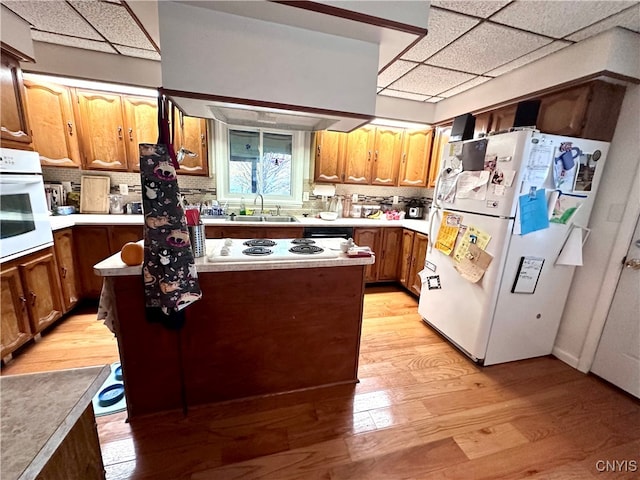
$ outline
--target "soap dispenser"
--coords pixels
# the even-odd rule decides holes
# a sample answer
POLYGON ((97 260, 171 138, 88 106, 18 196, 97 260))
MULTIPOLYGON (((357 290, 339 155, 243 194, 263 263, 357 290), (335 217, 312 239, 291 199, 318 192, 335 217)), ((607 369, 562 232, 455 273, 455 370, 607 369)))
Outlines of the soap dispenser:
POLYGON ((239 214, 242 215, 246 215, 246 208, 245 204, 244 197, 241 197, 240 210, 239 214))

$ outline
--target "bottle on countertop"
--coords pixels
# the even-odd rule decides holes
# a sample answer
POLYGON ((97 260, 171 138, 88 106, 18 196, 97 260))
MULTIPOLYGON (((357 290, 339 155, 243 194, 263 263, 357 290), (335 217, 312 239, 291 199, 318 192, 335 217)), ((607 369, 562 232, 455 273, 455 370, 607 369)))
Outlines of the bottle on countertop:
POLYGON ((240 210, 239 214, 242 215, 246 215, 246 208, 245 204, 244 197, 241 197, 240 210))

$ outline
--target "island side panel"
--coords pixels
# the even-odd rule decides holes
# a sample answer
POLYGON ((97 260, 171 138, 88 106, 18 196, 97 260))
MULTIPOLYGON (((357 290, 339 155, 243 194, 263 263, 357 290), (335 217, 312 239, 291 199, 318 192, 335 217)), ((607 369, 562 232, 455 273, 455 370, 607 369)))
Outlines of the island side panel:
POLYGON ((148 321, 145 314, 145 295, 142 275, 132 276, 113 277, 117 310, 116 333, 123 372, 123 378, 129 419, 142 415, 168 410, 183 408, 181 380, 181 369, 179 351, 179 332, 148 321))
POLYGON ((182 344, 187 402, 191 405, 307 389, 342 383, 356 383, 364 296, 364 266, 207 273, 198 275, 204 298, 188 307, 186 324, 182 334, 182 344))

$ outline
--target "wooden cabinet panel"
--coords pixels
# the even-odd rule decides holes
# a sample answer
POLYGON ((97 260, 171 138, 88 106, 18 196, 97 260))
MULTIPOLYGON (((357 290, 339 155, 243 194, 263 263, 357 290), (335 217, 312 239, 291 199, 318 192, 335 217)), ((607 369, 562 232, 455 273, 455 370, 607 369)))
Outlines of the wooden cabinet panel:
POLYGON ((452 125, 444 125, 436 128, 435 135, 429 167, 428 181, 427 186, 430 188, 434 188, 440 171, 440 165, 441 159, 450 137, 452 125))
POLYGON ((493 112, 484 112, 486 113, 476 115, 475 117, 474 138, 480 138, 487 135, 491 131, 491 127, 493 116, 493 112))
POLYGON ((587 108, 590 90, 590 86, 583 86, 545 96, 541 100, 540 109, 538 115, 537 126, 541 131, 560 135, 575 136, 580 135, 582 128, 587 108))
POLYGON ((362 127, 347 134, 344 166, 345 164, 344 177, 344 183, 359 184, 369 184, 371 181, 371 175, 373 152, 375 137, 375 128, 371 127, 362 127))
POLYGON ((0 90, 2 91, 0 109, 0 137, 3 141, 2 146, 12 148, 12 142, 17 142, 19 148, 24 148, 30 145, 32 140, 26 111, 22 75, 18 60, 13 57, 2 50, 0 70, 0 90))
POLYGON ((68 87, 50 83, 37 83, 25 79, 25 91, 34 149, 39 153, 41 165, 48 166, 81 167, 81 160, 78 136, 78 130, 73 113, 71 93, 68 87))
POLYGON ((31 332, 24 293, 18 268, 12 264, 8 267, 5 267, 0 274, 0 287, 2 306, 2 314, 0 317, 0 357, 6 357, 31 338, 31 332))
POLYGON ((324 182, 341 183, 344 177, 344 173, 343 160, 347 134, 339 132, 319 131, 314 133, 314 144, 313 149, 315 157, 315 173, 314 177, 316 182, 324 182))
POLYGON ((377 281, 378 273, 378 264, 381 258, 381 249, 379 248, 380 240, 380 228, 354 228, 354 240, 357 246, 369 246, 373 252, 376 253, 376 263, 366 266, 365 273, 365 282, 369 283, 377 281))
POLYGON ((76 247, 79 277, 81 282, 81 287, 82 295, 91 298, 99 298, 102 287, 102 277, 95 274, 93 268, 94 265, 111 255, 111 251, 109 243, 110 232, 108 226, 82 226, 74 228, 74 240, 76 247))
POLYGON ((377 259, 379 259, 377 281, 395 281, 398 277, 398 268, 401 255, 401 249, 403 234, 403 228, 381 228, 381 237, 382 237, 380 254, 377 259))
POLYGON ((398 186, 426 186, 427 182, 427 176, 429 169, 429 162, 433 133, 432 129, 427 130, 413 131, 405 131, 403 139, 402 160, 401 158, 398 186))
POLYGON ((393 186, 397 184, 398 172, 402 150, 403 131, 398 129, 377 127, 375 136, 374 157, 371 178, 371 183, 377 185, 382 185, 393 186))
POLYGON ((515 117, 516 109, 516 105, 512 105, 507 107, 501 108, 492 112, 492 120, 491 131, 495 132, 507 131, 514 126, 513 125, 515 117))
POLYGON ((265 229, 266 231, 266 238, 279 239, 288 239, 301 238, 303 234, 303 227, 269 227, 265 229))
POLYGON ((178 170, 178 173, 193 175, 208 175, 208 148, 207 123, 205 119, 183 116, 180 117, 180 125, 176 132, 176 137, 174 143, 176 151, 183 148, 196 155, 185 154, 178 170))
POLYGON ((411 230, 404 229, 402 233, 401 256, 399 270, 399 281, 405 288, 409 289, 409 278, 412 261, 412 251, 415 232, 411 230))
POLYGON ((129 166, 135 171, 139 171, 140 167, 139 158, 139 143, 148 143, 155 144, 158 139, 157 99, 146 97, 123 96, 123 100, 126 122, 126 139, 128 162, 129 166))
POLYGON ((412 250, 412 260, 409 275, 409 290, 415 294, 420 296, 421 286, 421 281, 418 274, 424 267, 428 244, 428 238, 426 235, 415 232, 412 250))
POLYGON ((21 263, 19 267, 27 301, 27 308, 29 312, 32 332, 36 334, 62 316, 63 309, 61 300, 60 283, 56 262, 53 252, 49 249, 47 253, 38 256, 21 263))
POLYGON ((79 299, 78 272, 78 267, 75 261, 75 248, 72 229, 68 228, 54 232, 54 246, 61 285, 63 305, 63 310, 65 313, 75 306, 79 299))
POLYGON ((267 230, 266 228, 258 227, 244 226, 234 227, 230 226, 228 227, 223 227, 222 232, 222 238, 239 238, 243 239, 262 238, 266 238, 267 230))
POLYGON ((112 254, 119 252, 124 245, 129 242, 137 242, 143 239, 144 232, 142 226, 111 226, 110 229, 109 246, 111 255, 112 254))
POLYGON ((78 89, 77 94, 80 116, 83 150, 83 168, 90 169, 128 170, 127 155, 127 147, 125 143, 125 127, 123 115, 121 95, 94 91, 85 91, 78 89))

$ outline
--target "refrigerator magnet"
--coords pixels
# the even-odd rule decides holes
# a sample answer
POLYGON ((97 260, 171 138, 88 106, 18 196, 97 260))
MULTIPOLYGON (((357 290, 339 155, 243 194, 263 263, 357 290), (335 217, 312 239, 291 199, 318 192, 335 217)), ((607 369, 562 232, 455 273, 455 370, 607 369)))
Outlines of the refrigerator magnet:
POLYGON ((427 286, 429 290, 440 289, 441 289, 441 286, 439 274, 434 276, 431 276, 427 277, 427 286))
POLYGON ((436 265, 429 261, 426 261, 425 259, 425 267, 435 273, 437 269, 436 265))

